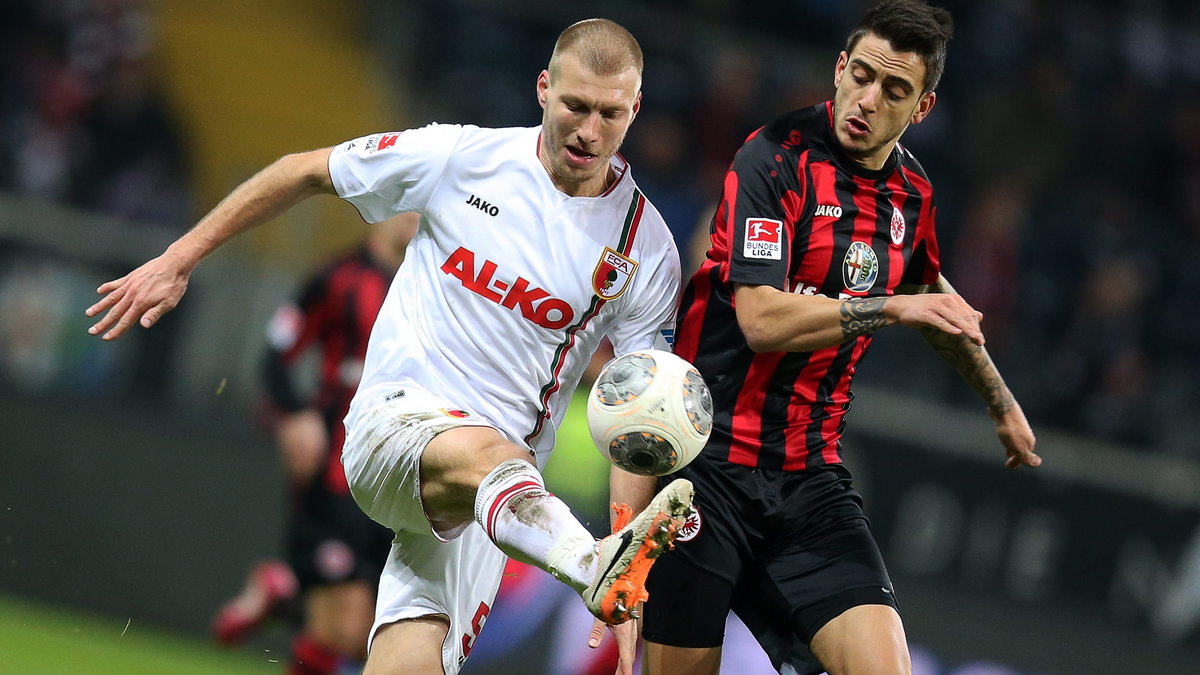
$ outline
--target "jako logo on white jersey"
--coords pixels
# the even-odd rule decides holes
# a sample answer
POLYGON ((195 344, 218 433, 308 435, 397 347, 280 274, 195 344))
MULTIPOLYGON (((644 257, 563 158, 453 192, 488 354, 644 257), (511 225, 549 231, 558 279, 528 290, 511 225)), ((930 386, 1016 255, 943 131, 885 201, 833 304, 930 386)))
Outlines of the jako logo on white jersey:
POLYGON ((496 206, 486 201, 482 200, 472 193, 465 203, 475 207, 491 216, 496 217, 499 213, 499 208, 496 206))
POLYGON ((561 299, 552 297, 543 289, 532 287, 527 279, 519 276, 511 283, 493 278, 498 268, 497 263, 485 259, 477 273, 475 263, 475 254, 464 247, 460 247, 447 258, 440 269, 445 273, 460 280, 464 287, 488 300, 510 309, 519 310, 522 316, 540 326, 549 329, 560 329, 574 321, 574 313, 570 304, 561 299))

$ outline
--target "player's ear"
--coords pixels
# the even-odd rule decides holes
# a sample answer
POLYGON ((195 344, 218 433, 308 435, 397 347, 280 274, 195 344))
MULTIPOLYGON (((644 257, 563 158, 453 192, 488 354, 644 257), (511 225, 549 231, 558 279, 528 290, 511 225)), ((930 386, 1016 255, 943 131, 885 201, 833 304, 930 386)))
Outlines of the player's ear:
POLYGON ((536 91, 539 104, 544 110, 547 106, 548 100, 548 89, 550 85, 549 81, 550 77, 548 70, 542 70, 538 77, 536 85, 536 91))
POLYGON ((632 123, 633 119, 635 119, 637 115, 640 110, 640 106, 642 101, 642 93, 643 92, 639 91, 636 96, 632 106, 630 121, 632 123))
POLYGON ((835 66, 834 83, 836 89, 839 86, 845 69, 848 63, 848 53, 845 51, 841 51, 835 66))
POLYGON ((929 113, 932 109, 936 101, 936 93, 932 91, 922 94, 911 119, 911 124, 919 124, 929 113))

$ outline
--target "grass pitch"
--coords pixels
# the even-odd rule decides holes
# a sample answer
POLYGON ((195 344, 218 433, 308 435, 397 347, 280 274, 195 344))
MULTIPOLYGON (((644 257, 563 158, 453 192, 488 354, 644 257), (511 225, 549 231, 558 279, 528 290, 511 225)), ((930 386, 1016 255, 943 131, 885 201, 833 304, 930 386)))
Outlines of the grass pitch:
POLYGON ((186 636, 139 624, 136 620, 120 620, 47 605, 0 593, 0 672, 27 675, 63 675, 67 673, 82 675, 203 675, 278 674, 285 668, 279 661, 287 655, 225 650, 200 638, 186 636))

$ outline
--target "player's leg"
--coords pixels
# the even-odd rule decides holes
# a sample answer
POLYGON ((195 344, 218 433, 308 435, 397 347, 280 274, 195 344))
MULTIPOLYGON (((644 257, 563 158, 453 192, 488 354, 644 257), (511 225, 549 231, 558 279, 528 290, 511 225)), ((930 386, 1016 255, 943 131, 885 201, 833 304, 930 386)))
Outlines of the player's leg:
POLYGON ((357 579, 333 585, 322 586, 310 589, 305 598, 305 624, 304 631, 313 641, 331 648, 346 661, 361 663, 365 660, 367 640, 374 616, 375 583, 357 579))
POLYGON ((444 675, 442 645, 446 641, 450 625, 448 617, 432 615, 424 617, 402 620, 382 626, 374 636, 370 657, 362 675, 390 675, 398 673, 417 675, 444 675))
MULTIPOLYGON (((343 455, 348 481, 357 502, 369 516, 399 533, 426 533, 431 529, 444 541, 476 531, 498 555, 502 551, 548 571, 580 591, 592 585, 605 591, 590 593, 598 601, 588 606, 628 612, 631 602, 619 608, 616 600, 640 589, 651 559, 666 546, 656 508, 678 511, 690 507, 690 484, 682 498, 667 499, 682 490, 678 487, 652 507, 634 519, 619 541, 599 545, 562 501, 548 492, 527 448, 510 441, 481 418, 412 386, 388 394, 385 402, 358 413, 353 411, 348 419, 349 434, 343 455), (481 523, 482 529, 467 528, 473 520, 481 523)), ((616 622, 629 617, 610 614, 607 619, 616 622)))
POLYGON ((643 667, 645 673, 656 675, 717 675, 720 671, 722 646, 703 648, 686 648, 663 645, 646 640, 644 644, 643 667))
POLYGON ((712 572, 695 567, 685 555, 677 553, 663 559, 651 572, 648 587, 650 598, 644 607, 642 633, 644 641, 643 672, 647 675, 717 675, 720 671, 725 624, 730 608, 734 585, 712 572))
POLYGON ((751 502, 732 481, 719 475, 719 471, 703 455, 678 473, 696 485, 696 505, 676 542, 675 552, 659 561, 651 571, 646 585, 650 596, 643 609, 642 631, 645 647, 643 660, 644 672, 650 675, 714 675, 719 673, 727 617, 736 592, 735 581, 742 574, 743 556, 749 553, 743 526, 753 527, 753 517, 738 508, 751 502))
POLYGON ((481 427, 460 427, 441 432, 429 442, 421 457, 421 496, 425 512, 436 530, 455 528, 468 521, 468 511, 500 549, 517 560, 537 566, 580 592, 589 610, 609 623, 622 623, 645 594, 644 580, 655 559, 668 548, 691 503, 691 487, 685 480, 666 488, 622 530, 597 544, 590 532, 578 521, 564 502, 546 490, 543 480, 526 448, 508 441, 494 429, 481 427))
POLYGON ((392 531, 365 517, 349 493, 320 477, 293 501, 291 536, 289 540, 289 561, 303 589, 304 602, 303 623, 292 644, 292 671, 308 675, 322 675, 360 666, 365 659, 367 639, 374 620, 375 588, 391 547, 392 531))
POLYGON ((488 617, 502 578, 507 559, 478 528, 469 528, 453 541, 443 543, 429 533, 398 532, 380 579, 376 617, 370 640, 366 673, 429 673, 455 675, 471 651, 488 617))
POLYGON ((764 553, 755 560, 768 584, 763 586, 756 606, 747 612, 743 595, 739 594, 733 606, 778 669, 787 663, 798 672, 823 668, 831 675, 907 675, 911 668, 892 585, 861 506, 861 497, 853 488, 849 471, 840 466, 831 466, 772 477, 782 498, 765 506, 769 517, 763 532, 764 553))
MULTIPOLYGON (((566 504, 548 491, 527 447, 513 443, 497 430, 462 410, 449 419, 428 416, 430 409, 446 411, 444 401, 439 407, 425 403, 424 426, 435 435, 422 443, 419 459, 419 495, 423 511, 434 531, 445 537, 453 536, 473 520, 479 523, 489 538, 507 555, 545 570, 580 593, 590 611, 611 624, 626 621, 644 593, 645 577, 656 558, 668 547, 691 504, 691 485, 683 480, 667 487, 625 528, 597 544, 595 539, 571 512, 566 504)), ((409 411, 418 397, 409 393, 399 407, 409 411)), ((410 412, 397 412, 400 418, 415 416, 410 412)))
POLYGON ((501 580, 506 558, 478 528, 469 528, 467 523, 435 533, 423 508, 420 486, 420 466, 425 448, 439 433, 465 425, 484 425, 484 421, 414 387, 395 390, 385 402, 350 416, 342 457, 348 483, 355 502, 373 520, 388 527, 394 535, 380 573, 374 623, 367 640, 367 673, 412 672, 457 673, 485 620, 501 580))
POLYGON ((825 667, 829 675, 906 675, 911 672, 911 663, 901 619, 896 610, 889 605, 858 605, 847 610, 824 625, 813 638, 810 646, 813 652, 825 667))
POLYGON ((424 511, 437 531, 451 530, 474 520, 478 489, 498 466, 506 463, 513 468, 502 477, 493 477, 492 482, 513 482, 516 486, 529 482, 540 482, 540 474, 534 466, 534 458, 529 449, 509 441, 497 430, 489 426, 460 426, 439 431, 428 443, 420 456, 420 494, 424 511))
POLYGON ((420 489, 424 510, 435 530, 448 531, 473 521, 478 521, 498 547, 512 558, 540 567, 579 590, 588 583, 594 563, 595 539, 574 516, 567 505, 548 491, 528 449, 508 441, 495 429, 488 427, 459 427, 441 432, 429 442, 421 456, 420 489))
POLYGON ((331 494, 326 512, 331 523, 351 552, 350 557, 345 550, 327 549, 323 553, 330 563, 340 567, 336 578, 342 581, 312 587, 306 598, 306 631, 322 642, 334 647, 351 669, 364 663, 367 655, 367 646, 375 616, 376 593, 380 577, 391 550, 394 533, 366 517, 348 494, 331 494))

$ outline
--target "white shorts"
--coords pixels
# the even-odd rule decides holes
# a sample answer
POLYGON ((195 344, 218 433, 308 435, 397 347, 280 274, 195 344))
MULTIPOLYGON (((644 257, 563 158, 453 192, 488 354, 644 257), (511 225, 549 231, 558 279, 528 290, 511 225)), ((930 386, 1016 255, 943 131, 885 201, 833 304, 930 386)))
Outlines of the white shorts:
MULTIPOLYGON (((421 504, 419 477, 420 460, 425 448, 436 435, 453 428, 465 426, 492 426, 481 417, 424 390, 413 386, 403 386, 390 393, 379 403, 356 415, 347 430, 342 459, 348 483, 355 501, 369 517, 397 532, 429 533, 432 529, 421 504)), ((451 540, 463 530, 464 525, 448 531, 435 532, 442 540, 451 540)))
POLYGON ((450 620, 449 634, 442 646, 443 666, 447 675, 457 673, 470 650, 497 593, 507 559, 474 521, 448 530, 434 531, 425 515, 420 497, 419 469, 421 456, 430 441, 441 432, 461 426, 491 426, 483 418, 417 387, 403 386, 388 394, 383 401, 357 414, 348 429, 342 460, 353 497, 366 514, 397 533, 380 581, 375 618, 367 649, 380 627, 400 620, 439 614, 450 620))
POLYGON ((442 646, 442 662, 446 675, 454 675, 459 672, 488 616, 500 585, 507 558, 486 535, 481 526, 474 522, 451 542, 444 542, 426 533, 398 532, 380 581, 375 620, 368 642, 368 651, 375 633, 383 626, 400 620, 432 615, 442 615, 449 618, 450 624, 448 635, 442 646))

